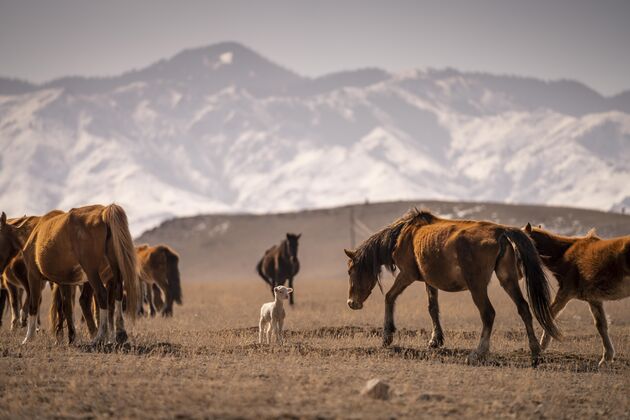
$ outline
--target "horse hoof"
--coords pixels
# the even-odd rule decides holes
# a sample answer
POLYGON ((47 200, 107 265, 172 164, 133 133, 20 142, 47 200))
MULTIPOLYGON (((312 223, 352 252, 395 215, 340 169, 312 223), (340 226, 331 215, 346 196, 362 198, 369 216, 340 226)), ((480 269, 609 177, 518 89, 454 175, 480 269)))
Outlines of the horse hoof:
POLYGON ((392 334, 388 334, 383 336, 382 345, 383 347, 387 347, 390 346, 393 341, 393 336, 392 334))
POLYGON ((444 341, 443 338, 433 338, 429 341, 428 346, 430 348, 439 348, 443 346, 444 345, 444 341))
POLYGON ((116 338, 115 336, 116 342, 116 344, 123 344, 128 341, 128 336, 125 330, 121 330, 116 333, 116 338))
POLYGON ((608 358, 604 357, 599 361, 598 366, 599 369, 604 369, 610 367, 612 364, 613 359, 612 358, 608 358))
POLYGON ((468 356, 466 360, 467 365, 476 366, 481 365, 485 359, 485 355, 481 355, 475 351, 472 351, 468 356))
POLYGON ((91 345, 93 347, 103 347, 106 345, 106 341, 105 337, 99 337, 97 336, 92 340, 91 345))
POLYGON ((536 368, 539 366, 542 361, 543 360, 539 357, 541 356, 532 356, 531 365, 531 367, 535 369, 536 368))

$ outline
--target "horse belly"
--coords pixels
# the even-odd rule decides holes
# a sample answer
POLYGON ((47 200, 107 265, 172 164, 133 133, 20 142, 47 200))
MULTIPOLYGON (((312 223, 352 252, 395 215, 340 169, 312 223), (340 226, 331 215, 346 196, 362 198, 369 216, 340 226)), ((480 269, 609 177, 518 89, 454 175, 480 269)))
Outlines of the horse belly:
POLYGON ((618 300, 626 298, 630 296, 630 275, 625 275, 622 279, 618 286, 612 290, 610 295, 609 300, 618 300))
POLYGON ((422 274, 424 282, 440 290, 451 292, 456 292, 463 291, 468 289, 467 284, 462 273, 462 270, 457 261, 445 258, 440 258, 433 262, 429 262, 419 265, 426 268, 420 270, 422 274))

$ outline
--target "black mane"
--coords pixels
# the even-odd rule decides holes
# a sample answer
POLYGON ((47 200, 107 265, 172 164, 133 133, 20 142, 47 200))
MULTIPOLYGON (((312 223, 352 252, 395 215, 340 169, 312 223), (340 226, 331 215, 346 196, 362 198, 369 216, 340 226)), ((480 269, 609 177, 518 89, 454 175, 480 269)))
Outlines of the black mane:
POLYGON ((381 273, 381 266, 383 265, 392 273, 397 269, 392 258, 392 254, 397 242, 399 236, 403 228, 408 225, 418 221, 423 221, 428 224, 436 218, 429 211, 419 210, 415 208, 410 210, 401 217, 368 238, 356 249, 353 263, 359 273, 373 277, 379 277, 381 273))

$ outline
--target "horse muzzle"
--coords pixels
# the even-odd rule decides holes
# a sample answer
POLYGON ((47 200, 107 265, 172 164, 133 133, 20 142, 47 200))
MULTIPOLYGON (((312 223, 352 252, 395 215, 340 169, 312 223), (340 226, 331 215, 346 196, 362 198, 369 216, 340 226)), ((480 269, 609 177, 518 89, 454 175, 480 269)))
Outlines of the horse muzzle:
POLYGON ((352 299, 348 299, 347 302, 348 305, 350 309, 355 310, 357 310, 362 309, 363 305, 362 303, 356 302, 352 299))

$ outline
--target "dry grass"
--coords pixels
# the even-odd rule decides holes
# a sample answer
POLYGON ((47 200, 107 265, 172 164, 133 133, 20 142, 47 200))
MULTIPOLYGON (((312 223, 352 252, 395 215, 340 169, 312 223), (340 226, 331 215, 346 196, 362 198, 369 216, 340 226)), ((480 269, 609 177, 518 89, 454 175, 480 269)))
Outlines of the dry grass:
POLYGON ((0 334, 0 417, 149 417, 153 418, 192 417, 320 417, 371 418, 452 416, 459 417, 547 417, 558 418, 627 417, 630 409, 630 300, 608 304, 612 338, 619 354, 611 369, 597 371, 601 345, 585 303, 572 302, 563 314, 560 323, 567 337, 563 343, 554 343, 542 367, 531 370, 523 328, 514 306, 499 289, 493 286, 491 297, 497 311, 491 355, 486 366, 472 367, 465 365, 465 354, 476 345, 481 325, 468 293, 441 294, 443 324, 446 330, 446 349, 427 351, 430 324, 423 285, 415 283, 399 300, 396 317, 399 329, 392 348, 382 349, 379 337, 383 311, 382 298, 377 289, 362 311, 352 312, 345 306, 346 281, 297 282, 296 307, 288 310, 286 325, 289 333, 285 347, 258 346, 256 327, 260 305, 271 298, 263 283, 252 280, 246 282, 184 283, 184 307, 175 307, 175 319, 142 319, 130 328, 131 344, 98 352, 88 345, 85 328, 81 326, 77 346, 55 345, 48 331, 47 322, 32 344, 19 346, 24 331, 8 332, 6 319, 0 334), (372 377, 381 377, 391 384, 394 396, 388 401, 373 401, 359 395, 360 388, 372 377))

